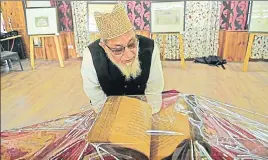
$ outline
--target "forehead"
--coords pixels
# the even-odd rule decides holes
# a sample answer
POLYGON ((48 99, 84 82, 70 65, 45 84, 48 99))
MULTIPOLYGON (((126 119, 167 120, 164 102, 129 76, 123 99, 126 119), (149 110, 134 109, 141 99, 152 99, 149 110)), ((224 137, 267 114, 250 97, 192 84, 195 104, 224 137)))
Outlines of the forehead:
POLYGON ((132 29, 131 31, 129 31, 122 35, 118 37, 108 40, 107 39, 107 44, 114 45, 127 45, 129 41, 135 37, 135 33, 132 29))

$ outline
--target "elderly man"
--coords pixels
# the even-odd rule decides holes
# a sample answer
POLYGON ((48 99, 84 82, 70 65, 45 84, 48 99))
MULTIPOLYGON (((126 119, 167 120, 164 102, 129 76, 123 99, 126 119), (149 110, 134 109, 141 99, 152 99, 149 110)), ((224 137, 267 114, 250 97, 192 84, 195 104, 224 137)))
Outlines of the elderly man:
POLYGON ((108 13, 95 13, 95 18, 97 26, 101 36, 101 39, 97 40, 89 45, 84 51, 83 56, 83 60, 81 68, 81 72, 83 80, 84 91, 88 96, 94 108, 98 111, 103 103, 105 102, 107 96, 132 95, 160 95, 163 90, 164 84, 162 69, 160 58, 160 53, 158 48, 154 41, 148 38, 142 36, 136 35, 131 23, 123 6, 116 4, 112 12, 108 13))

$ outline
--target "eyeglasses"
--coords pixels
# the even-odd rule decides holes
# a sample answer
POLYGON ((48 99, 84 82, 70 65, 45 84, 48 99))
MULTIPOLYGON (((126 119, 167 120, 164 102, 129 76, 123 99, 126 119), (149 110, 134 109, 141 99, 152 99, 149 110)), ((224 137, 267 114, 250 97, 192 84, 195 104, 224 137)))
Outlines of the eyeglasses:
POLYGON ((109 47, 105 42, 105 44, 113 53, 115 55, 119 56, 120 55, 124 55, 122 54, 126 51, 125 50, 126 47, 130 49, 130 50, 136 48, 138 43, 138 39, 136 38, 132 41, 134 42, 132 42, 126 46, 122 46, 117 48, 113 48, 109 47))

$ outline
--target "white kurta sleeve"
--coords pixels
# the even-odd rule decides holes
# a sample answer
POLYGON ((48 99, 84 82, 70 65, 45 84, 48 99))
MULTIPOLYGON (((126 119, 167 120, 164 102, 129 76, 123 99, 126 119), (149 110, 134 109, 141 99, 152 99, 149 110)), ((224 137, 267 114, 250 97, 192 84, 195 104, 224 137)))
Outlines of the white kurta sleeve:
POLYGON ((106 100, 107 96, 106 95, 103 91, 99 83, 97 75, 93 62, 91 54, 88 48, 86 48, 83 52, 83 59, 81 67, 81 72, 83 83, 83 88, 85 92, 89 98, 93 107, 96 110, 94 111, 99 111, 106 100))
POLYGON ((160 51, 156 43, 154 45, 154 49, 153 51, 151 63, 150 72, 149 78, 147 82, 147 87, 145 91, 146 94, 161 94, 164 88, 164 80, 163 75, 162 66, 160 58, 160 51))
POLYGON ((154 113, 158 112, 161 108, 162 102, 162 96, 161 94, 164 88, 164 79, 163 75, 162 66, 160 58, 160 51, 156 43, 154 43, 154 48, 152 56, 150 72, 149 78, 147 82, 147 86, 145 92, 147 99, 148 102, 151 106, 153 110, 153 114, 154 113))

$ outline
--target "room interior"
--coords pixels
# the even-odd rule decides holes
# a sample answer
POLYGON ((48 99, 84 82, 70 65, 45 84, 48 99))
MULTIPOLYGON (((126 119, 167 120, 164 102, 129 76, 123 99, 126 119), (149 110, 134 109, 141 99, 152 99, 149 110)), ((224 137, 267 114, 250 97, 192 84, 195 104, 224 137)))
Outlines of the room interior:
MULTIPOLYGON (((166 21, 156 22, 158 7, 166 7, 175 2, 161 2, 165 5, 149 1, 122 1, 137 34, 142 35, 155 40, 158 45, 160 52, 165 83, 164 90, 176 90, 182 93, 202 96, 249 111, 247 117, 267 125, 268 121, 268 62, 268 2, 262 1, 259 6, 257 1, 187 1, 179 5, 180 10, 176 14, 183 17, 178 23, 182 28, 177 27, 175 23, 169 27, 165 25, 166 21), (211 55, 218 56, 227 61, 224 67, 197 63, 193 63, 197 57, 206 57, 211 55), (260 8, 254 9, 254 3, 260 8), (258 18, 259 11, 263 17, 258 18)), ((89 1, 34 1, 1 1, 1 132, 10 129, 50 120, 60 116, 65 116, 90 109, 89 99, 83 89, 83 85, 80 71, 84 48, 91 43, 100 38, 96 25, 92 19, 95 11, 103 11, 108 10, 114 5, 114 1, 93 2, 89 1), (34 10, 51 9, 55 10, 55 15, 47 10, 48 14, 55 19, 58 28, 49 29, 43 34, 36 34, 34 29, 29 29, 30 18, 34 18, 34 10), (10 57, 4 58, 4 51, 7 51, 10 57), (6 37, 2 37, 3 32, 12 34, 6 37)))

